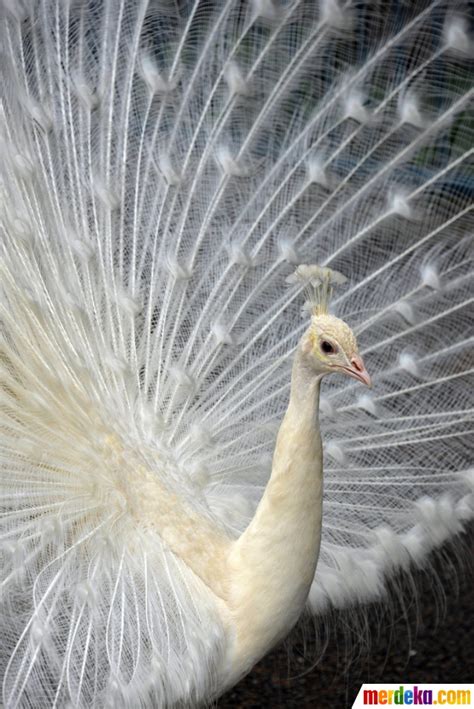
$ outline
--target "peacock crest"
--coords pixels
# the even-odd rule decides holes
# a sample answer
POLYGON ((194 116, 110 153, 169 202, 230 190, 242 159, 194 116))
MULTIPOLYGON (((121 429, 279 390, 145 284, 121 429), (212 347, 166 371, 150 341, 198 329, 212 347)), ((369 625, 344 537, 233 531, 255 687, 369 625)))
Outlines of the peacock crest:
POLYGON ((286 282, 291 285, 296 284, 302 285, 307 299, 303 308, 314 316, 324 315, 329 313, 329 307, 333 294, 334 288, 346 283, 347 278, 341 273, 328 268, 315 265, 300 264, 297 268, 294 273, 287 277, 286 282))

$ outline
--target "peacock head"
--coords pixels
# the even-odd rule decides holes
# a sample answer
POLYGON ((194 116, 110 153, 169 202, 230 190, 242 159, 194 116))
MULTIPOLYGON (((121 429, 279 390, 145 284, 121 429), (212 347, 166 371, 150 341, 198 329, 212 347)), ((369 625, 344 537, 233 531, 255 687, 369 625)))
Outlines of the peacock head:
POLYGON ((342 320, 330 314, 317 314, 312 317, 310 326, 303 337, 301 343, 302 352, 313 370, 319 374, 328 374, 332 372, 339 372, 350 376, 371 387, 371 379, 364 365, 362 358, 359 353, 356 338, 350 327, 342 320))
POLYGON ((310 326, 303 336, 300 344, 302 353, 308 364, 317 374, 324 375, 333 372, 341 372, 354 378, 371 387, 371 379, 365 367, 359 352, 356 338, 350 327, 344 321, 327 312, 334 287, 345 282, 346 278, 337 271, 315 265, 300 265, 292 275, 287 279, 289 283, 303 284, 308 299, 305 305, 305 309, 310 311, 312 316, 310 326))

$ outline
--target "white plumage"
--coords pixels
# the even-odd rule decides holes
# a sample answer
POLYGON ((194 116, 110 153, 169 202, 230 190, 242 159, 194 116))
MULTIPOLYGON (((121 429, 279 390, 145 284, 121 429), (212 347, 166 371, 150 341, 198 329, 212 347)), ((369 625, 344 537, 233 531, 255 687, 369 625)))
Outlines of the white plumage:
POLYGON ((414 3, 288 0, 160 1, 1 0, 0 7, 1 95, 0 132, 0 273, 1 658, 4 707, 152 707, 209 701, 233 682, 295 622, 305 599, 314 615, 383 598, 389 576, 427 562, 431 551, 459 533, 473 514, 473 474, 468 442, 473 430, 472 343, 473 45, 470 29, 472 4, 432 0, 414 3), (346 274, 348 282, 334 293, 333 309, 352 326, 375 386, 370 394, 345 377, 333 376, 323 383, 320 409, 324 456, 324 510, 318 563, 321 488, 311 488, 321 466, 318 434, 305 437, 319 394, 296 353, 292 394, 273 463, 272 484, 284 485, 259 524, 255 512, 271 472, 276 433, 288 403, 293 355, 300 339, 306 349, 308 312, 301 313, 301 286, 284 284, 297 265, 316 262, 346 274))

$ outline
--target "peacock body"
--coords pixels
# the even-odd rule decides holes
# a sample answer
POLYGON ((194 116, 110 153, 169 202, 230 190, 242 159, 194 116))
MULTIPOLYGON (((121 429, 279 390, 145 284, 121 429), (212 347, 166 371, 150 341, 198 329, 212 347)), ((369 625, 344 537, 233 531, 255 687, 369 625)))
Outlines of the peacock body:
POLYGON ((429 552, 460 532, 473 514, 473 473, 468 441, 473 429, 472 308, 473 75, 472 3, 272 0, 177 1, 157 0, 2 0, 0 7, 1 88, 0 267, 1 663, 4 707, 161 707, 209 702, 246 672, 297 620, 304 604, 314 615, 382 599, 390 576, 429 563, 429 552), (324 515, 321 528, 322 454, 316 415, 321 371, 299 361, 310 352, 307 309, 301 315, 301 283, 284 285, 298 264, 316 263, 346 275, 348 282, 334 293, 332 308, 352 326, 373 381, 372 392, 341 376, 329 377, 321 387, 320 423, 324 448, 324 515))

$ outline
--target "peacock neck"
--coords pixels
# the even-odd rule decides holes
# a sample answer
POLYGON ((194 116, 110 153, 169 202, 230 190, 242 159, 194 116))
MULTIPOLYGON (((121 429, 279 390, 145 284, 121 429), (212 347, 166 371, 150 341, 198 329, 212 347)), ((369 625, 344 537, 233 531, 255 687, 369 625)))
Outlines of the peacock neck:
POLYGON ((319 376, 315 375, 314 370, 306 363, 299 346, 294 357, 292 372, 289 404, 286 413, 279 430, 279 437, 287 418, 294 415, 300 426, 310 426, 313 433, 316 429, 319 435, 319 402, 320 386, 322 375, 319 376))
POLYGON ((299 348, 293 366, 290 400, 277 437, 271 476, 253 519, 247 529, 234 544, 229 555, 228 577, 231 584, 229 598, 237 629, 232 664, 244 672, 252 665, 273 645, 286 635, 301 614, 314 576, 319 551, 322 514, 322 450, 318 419, 320 377, 307 367, 299 348))

